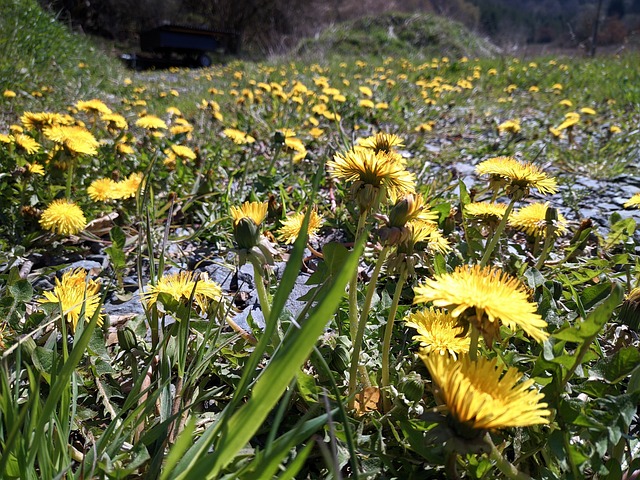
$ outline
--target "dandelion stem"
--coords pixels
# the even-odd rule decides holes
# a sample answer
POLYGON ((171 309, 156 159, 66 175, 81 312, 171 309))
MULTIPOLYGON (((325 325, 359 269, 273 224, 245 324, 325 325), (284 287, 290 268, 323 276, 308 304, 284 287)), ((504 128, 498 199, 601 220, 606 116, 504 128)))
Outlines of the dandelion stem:
MULTIPOLYGON (((350 335, 352 342, 354 342, 357 329, 358 316, 357 295, 357 286, 358 270, 356 269, 349 283, 349 311, 350 335)), ((359 219, 355 237, 357 242, 363 233, 367 215, 366 211, 361 213, 359 219)))
POLYGON ((262 313, 266 324, 268 322, 272 321, 271 317, 270 303, 269 303, 267 291, 265 285, 263 273, 263 267, 260 263, 259 260, 252 255, 248 255, 248 258, 252 264, 254 272, 254 280, 262 313))
POLYGON ((477 353, 478 349, 479 339, 480 333, 477 327, 471 324, 470 346, 469 351, 469 357, 472 361, 476 361, 478 356, 477 353))
POLYGON ((514 480, 531 480, 530 476, 520 471, 504 457, 494 444, 488 432, 485 439, 490 446, 491 447, 490 458, 496 462, 496 467, 508 478, 514 480))
POLYGON ((536 270, 540 270, 543 266, 551 249, 555 235, 556 227, 554 222, 555 221, 551 220, 547 222, 545 236, 544 245, 541 253, 535 266, 536 270))
POLYGON ((73 180, 75 160, 76 159, 72 158, 69 161, 69 165, 67 171, 65 197, 67 200, 71 200, 71 191, 73 180))
POLYGON ((266 171, 268 176, 270 176, 273 168, 278 157, 280 152, 281 152, 282 148, 280 144, 278 144, 276 148, 276 150, 266 171))
POLYGON ((238 188, 238 192, 242 193, 243 190, 247 179, 249 167, 249 160, 246 154, 246 152, 243 152, 242 158, 242 162, 243 166, 244 166, 240 184, 238 188))
POLYGON ((486 248, 480 263, 481 268, 482 267, 486 266, 490 258, 493 251, 498 243, 501 236, 507 224, 508 218, 515 204, 517 197, 514 196, 507 207, 504 214, 491 239, 489 243, 486 248))
MULTIPOLYGON (((407 272, 403 270, 396 285, 394 295, 387 320, 385 328, 382 350, 382 370, 381 385, 382 389, 389 386, 390 370, 390 353, 393 328, 396 314, 403 287, 407 277, 407 272)), ((388 395, 385 395, 383 400, 384 412, 389 412, 392 406, 388 395)))
MULTIPOLYGON (((359 359, 362 343, 374 292, 375 292, 378 277, 385 260, 390 247, 386 245, 380 253, 368 285, 362 310, 357 321, 357 330, 355 339, 352 346, 353 348, 350 367, 349 388, 348 393, 350 398, 349 408, 353 410, 355 399, 354 394, 356 390, 358 373, 359 359)), ((362 372, 366 374, 366 369, 362 372)))

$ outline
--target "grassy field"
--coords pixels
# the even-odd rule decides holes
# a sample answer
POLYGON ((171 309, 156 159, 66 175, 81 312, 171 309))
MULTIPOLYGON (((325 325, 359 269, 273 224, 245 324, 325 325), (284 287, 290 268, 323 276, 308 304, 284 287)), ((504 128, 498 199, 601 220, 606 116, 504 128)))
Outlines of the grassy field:
MULTIPOLYGON (((299 55, 253 63, 237 60, 200 70, 131 71, 85 37, 72 34, 29 0, 11 0, 0 5, 0 40, 8 53, 0 59, 0 348, 0 478, 626 478, 640 469, 637 409, 640 393, 638 237, 634 217, 611 216, 606 233, 587 222, 566 221, 562 206, 544 202, 560 188, 570 189, 572 178, 637 177, 640 148, 640 59, 636 53, 587 59, 560 57, 510 58, 479 41, 472 52, 454 24, 447 35, 433 18, 391 16, 375 25, 366 19, 339 35, 300 48, 299 55), (104 258, 103 267, 67 269, 76 260, 104 258), (209 276, 217 267, 232 277, 245 264, 236 285, 209 276), (306 280, 301 310, 284 305, 306 280), (102 304, 131 304, 131 313, 107 315, 102 304), (391 49, 372 56, 390 35, 397 39, 391 49), (437 38, 439 54, 418 45, 437 38), (254 307, 246 326, 237 315, 254 307)), ((628 209, 638 208, 640 198, 629 196, 628 209)))

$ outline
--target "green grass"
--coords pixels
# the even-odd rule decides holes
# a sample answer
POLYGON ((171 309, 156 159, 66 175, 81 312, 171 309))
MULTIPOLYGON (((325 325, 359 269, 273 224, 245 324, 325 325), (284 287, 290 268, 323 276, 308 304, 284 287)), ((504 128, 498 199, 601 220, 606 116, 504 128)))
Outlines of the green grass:
POLYGON ((366 51, 367 55, 384 57, 388 56, 397 57, 409 56, 427 59, 444 56, 459 58, 463 56, 474 57, 484 57, 497 55, 499 49, 486 40, 472 33, 460 23, 436 15, 420 14, 386 13, 339 24, 326 29, 317 39, 303 40, 297 49, 297 55, 310 59, 335 56, 342 57, 357 57, 366 51))
MULTIPOLYGON (((125 71, 119 61, 99 48, 85 36, 69 32, 68 28, 42 9, 35 0, 7 0, 0 5, 0 43, 3 53, 0 63, 0 90, 10 89, 19 94, 12 108, 14 115, 16 110, 55 109, 63 108, 74 98, 89 98, 117 92, 125 71)), ((12 111, 2 107, 0 114, 0 125, 10 120, 12 111)))
POLYGON ((516 155, 566 175, 614 176, 621 173, 638 175, 640 76, 637 52, 618 57, 521 59, 481 55, 490 45, 465 49, 475 41, 456 25, 435 18, 393 15, 351 23, 304 47, 327 55, 280 58, 258 63, 236 61, 202 70, 129 71, 83 36, 72 34, 29 0, 13 1, 1 5, 1 41, 11 55, 0 59, 0 91, 13 90, 16 97, 0 96, 0 205, 0 477, 5 478, 368 478, 455 478, 454 471, 471 478, 508 478, 508 459, 535 478, 617 478, 638 468, 639 439, 629 431, 640 393, 636 298, 620 303, 640 282, 636 220, 612 215, 608 234, 569 223, 567 235, 546 243, 508 227, 490 256, 487 252, 492 227, 479 225, 461 213, 469 201, 492 197, 485 178, 477 177, 469 190, 444 166, 468 165, 499 155, 516 155), (493 347, 481 343, 479 353, 532 378, 552 411, 549 425, 485 432, 455 429, 437 407, 433 384, 403 315, 415 311, 413 285, 484 258, 526 285, 528 298, 546 322, 550 340, 541 345, 519 331, 502 328, 493 347), (216 264, 230 273, 246 262, 259 272, 254 281, 268 327, 244 332, 224 321, 244 299, 231 291, 205 309, 193 304, 196 291, 181 292, 179 299, 164 293, 139 316, 109 318, 102 330, 85 318, 72 336, 55 303, 39 304, 53 273, 96 252, 108 253, 109 265, 98 274, 103 300, 126 301, 135 286, 122 279, 136 277, 139 287, 155 286, 170 267, 185 270, 216 264), (413 200, 394 205, 387 201, 360 219, 350 183, 331 177, 324 164, 358 140, 380 131, 397 134, 405 144, 397 147, 437 220, 437 229, 451 245, 450 253, 437 253, 421 242, 413 252, 384 246, 382 234, 407 234, 397 223, 413 200), (268 215, 260 228, 274 238, 283 222, 313 205, 326 219, 320 235, 323 259, 308 257, 303 235, 292 248, 251 236, 238 243, 236 235, 254 231, 250 223, 231 224, 229 209, 246 201, 269 202, 268 215), (69 112, 100 141, 97 154, 77 156, 58 151, 43 131, 24 129, 42 148, 30 154, 12 142, 23 111, 69 112), (69 196, 95 225, 76 236, 53 235, 38 225, 40 215, 53 199, 69 196), (98 178, 121 180, 136 171, 144 174, 144 187, 132 198, 96 202, 86 190, 98 178), (384 412, 373 401, 365 414, 348 409, 349 367, 392 407, 384 412), (109 129, 101 119, 75 108, 77 101, 97 98, 127 119, 127 130, 109 129), (171 127, 187 121, 193 131, 156 136, 135 124, 142 114, 158 115, 171 127), (302 268, 313 271, 302 311, 295 317, 284 307, 302 268), (390 317, 396 321, 389 340, 390 388, 380 393, 383 336, 390 317), (594 109, 560 139, 549 133, 572 111, 594 109), (282 139, 288 127, 307 148, 307 157, 297 164, 282 139), (236 144, 222 132, 231 126, 253 136, 254 143, 236 144), (175 145, 191 147, 196 158, 169 161, 175 145), (379 281, 362 282, 378 263, 380 251, 389 252, 389 263, 375 271, 379 281), (280 278, 267 268, 273 255, 287 262, 280 278), (519 119, 520 133, 498 133, 500 123, 519 119), (360 364, 350 361, 362 333, 360 364), (406 276, 392 266, 410 265, 416 275, 406 276), (134 152, 125 155, 115 147, 124 139, 134 152), (43 167, 43 176, 28 171, 36 163, 43 167), (345 284, 356 285, 347 302, 345 284), (348 324, 362 316, 360 331, 348 324), (180 109, 181 115, 167 113, 168 106, 180 109))

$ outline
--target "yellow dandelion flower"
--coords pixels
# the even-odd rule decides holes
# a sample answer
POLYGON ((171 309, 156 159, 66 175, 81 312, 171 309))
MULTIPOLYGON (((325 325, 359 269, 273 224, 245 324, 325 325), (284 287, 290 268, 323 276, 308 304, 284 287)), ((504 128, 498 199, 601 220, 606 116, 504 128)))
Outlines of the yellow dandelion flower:
POLYGON ((404 145, 403 140, 396 135, 383 132, 380 132, 375 135, 369 137, 358 139, 357 143, 360 147, 372 149, 376 153, 382 152, 391 153, 395 147, 403 147, 404 145))
POLYGON ((47 126, 62 125, 71 125, 74 121, 71 116, 57 113, 45 112, 39 112, 35 113, 31 112, 24 112, 20 119, 20 120, 24 127, 30 130, 36 129, 37 130, 41 130, 47 126))
POLYGON ((112 110, 103 102, 97 99, 93 99, 86 101, 79 101, 75 103, 76 108, 80 111, 84 111, 90 113, 100 115, 104 115, 111 114, 112 110))
POLYGON ((244 144, 255 143, 255 138, 248 134, 239 130, 232 128, 227 128, 223 130, 224 135, 231 139, 235 143, 240 145, 244 144))
POLYGON ((235 241, 240 249, 248 250, 261 244, 261 232, 260 225, 266 217, 268 209, 267 201, 263 203, 257 202, 246 202, 239 207, 232 206, 230 209, 231 216, 233 220, 233 233, 235 241))
POLYGON ((360 99, 358 105, 361 107, 368 109, 373 109, 375 106, 374 102, 372 100, 368 99, 360 99))
POLYGON ((635 193, 629 200, 624 203, 624 208, 634 207, 639 208, 640 208, 640 193, 635 193))
POLYGON ((487 430, 494 430, 512 427, 522 427, 549 423, 548 417, 551 413, 543 401, 544 395, 534 388, 534 380, 530 379, 520 382, 523 376, 516 368, 509 368, 503 376, 503 369, 497 366, 497 359, 490 360, 482 357, 473 362, 466 354, 457 360, 445 355, 420 355, 427 367, 433 380, 440 389, 440 395, 447 407, 455 429, 465 437, 475 430, 479 436, 487 430))
POLYGON ((325 131, 323 129, 316 127, 314 127, 309 130, 309 134, 314 138, 316 139, 321 137, 322 136, 323 136, 325 131))
MULTIPOLYGON (((549 202, 544 203, 534 203, 515 211, 509 216, 508 223, 511 227, 524 232, 529 235, 541 238, 546 236, 546 214, 549 207, 549 202)), ((567 222, 564 216, 558 212, 558 217, 555 221, 556 235, 567 233, 567 222)))
POLYGON ((3 97, 8 98, 12 98, 16 97, 16 93, 12 90, 11 90, 8 89, 3 92, 3 97))
POLYGON ((596 111, 593 109, 589 107, 584 107, 580 109, 580 112, 586 115, 596 115, 596 111))
POLYGON ((107 123, 109 129, 114 131, 121 130, 128 130, 128 124, 126 120, 122 115, 115 113, 109 113, 101 115, 101 120, 107 123))
POLYGON ((116 189, 116 193, 114 198, 120 198, 125 199, 135 197, 142 183, 143 179, 143 174, 139 172, 135 172, 131 174, 124 180, 117 182, 116 189))
POLYGON ((16 146, 17 146, 29 155, 37 153, 41 149, 41 145, 37 141, 31 137, 27 135, 19 133, 15 135, 14 140, 16 146))
POLYGON ((93 181, 87 189, 88 196, 94 201, 104 201, 112 199, 120 198, 120 194, 118 190, 116 182, 109 178, 101 178, 93 181))
POLYGON ((556 138, 560 139, 564 137, 562 130, 553 127, 549 127, 549 132, 556 138))
POLYGON ((580 115, 576 112, 569 112, 565 115, 565 119, 557 128, 557 130, 562 130, 570 128, 579 123, 580 119, 580 115))
POLYGON ((431 131, 433 130, 433 126, 432 122, 428 122, 426 123, 422 123, 415 127, 414 130, 416 132, 426 132, 431 131))
POLYGON ((364 96, 368 97, 372 97, 373 95, 372 89, 366 86, 361 86, 357 88, 359 89, 359 90, 364 96))
POLYGON ((63 147, 70 153, 74 155, 96 155, 99 143, 90 131, 83 127, 77 126, 53 126, 47 127, 43 130, 44 135, 50 140, 63 147))
MULTIPOLYGON (((87 272, 81 268, 74 270, 69 270, 63 274, 61 279, 56 279, 53 291, 43 293, 44 298, 39 300, 39 304, 53 303, 61 306, 62 314, 71 327, 71 331, 75 332, 83 308, 85 321, 90 321, 98 309, 101 301, 99 294, 100 284, 92 279, 87 280, 87 272)), ((104 314, 102 310, 98 314, 98 325, 102 325, 104 314)))
POLYGON ((12 135, 2 134, 0 132, 0 143, 9 144, 15 143, 14 142, 14 138, 12 135))
POLYGON ((44 168, 41 164, 35 163, 27 163, 26 167, 30 174, 44 176, 45 173, 44 168))
POLYGON ((171 149, 175 155, 184 159, 192 160, 196 158, 196 153, 190 148, 186 146, 182 145, 172 144, 171 149))
POLYGON ((124 141, 121 141, 117 143, 116 149, 122 154, 127 155, 131 155, 135 153, 133 147, 124 141))
POLYGON ((488 220, 501 220, 507 208, 507 205, 502 203, 480 202, 472 202, 464 206, 464 213, 469 216, 482 218, 488 220))
POLYGON ((510 184, 510 189, 514 190, 519 189, 525 192, 531 188, 535 188, 542 194, 557 192, 557 183, 554 177, 549 177, 541 170, 536 166, 527 162, 522 163, 511 157, 494 157, 478 164, 475 171, 480 175, 487 174, 493 177, 495 176, 505 178, 510 184))
POLYGON ((230 207, 230 211, 233 221, 233 225, 237 226, 240 221, 245 218, 252 220, 257 227, 265 220, 268 210, 268 202, 247 202, 249 201, 243 203, 240 207, 232 206, 230 207))
POLYGON ((163 275, 158 281, 156 285, 148 285, 147 290, 142 297, 149 309, 158 301, 158 295, 162 293, 169 295, 178 302, 185 303, 193 296, 194 303, 201 312, 205 312, 213 302, 219 303, 223 298, 222 290, 219 284, 209 279, 207 273, 202 273, 196 278, 193 272, 184 271, 174 274, 163 275))
POLYGON ((573 106, 573 102, 571 100, 567 99, 564 99, 559 102, 560 107, 561 106, 567 107, 571 107, 573 106))
POLYGON ((404 166, 386 155, 377 155, 374 150, 367 148, 356 148, 343 153, 336 154, 327 164, 328 169, 333 178, 342 179, 348 182, 353 182, 352 192, 357 199, 361 209, 368 209, 375 201, 381 188, 385 190, 382 197, 383 199, 387 197, 396 198, 404 194, 415 192, 415 178, 413 174, 405 170, 404 166))
POLYGON ((138 127, 148 130, 153 131, 162 129, 163 130, 167 129, 167 125, 163 120, 156 116, 148 114, 150 115, 145 115, 138 118, 135 123, 138 127))
POLYGON ((616 125, 612 125, 611 127, 610 125, 609 132, 612 134, 621 133, 621 131, 622 131, 620 127, 616 125))
POLYGON ((438 213, 431 210, 429 205, 426 202, 422 194, 410 193, 399 198, 391 209, 388 223, 390 227, 403 227, 408 223, 412 221, 433 222, 438 219, 438 213))
POLYGON ((170 128, 170 133, 173 135, 183 134, 186 133, 188 134, 192 132, 194 128, 186 119, 182 118, 176 118, 173 125, 170 128))
POLYGON ((529 88, 529 92, 534 93, 536 93, 540 91, 539 87, 534 85, 529 88))
POLYGON ((542 330, 548 325, 537 312, 537 305, 528 300, 529 295, 524 286, 516 279, 495 267, 483 267, 476 266, 459 266, 454 272, 442 274, 434 279, 426 279, 423 284, 414 287, 415 296, 414 303, 432 302, 435 307, 447 307, 455 319, 464 313, 467 321, 473 324, 483 335, 489 346, 499 334, 498 320, 513 331, 520 328, 535 340, 541 342, 548 338, 547 332, 542 330))
POLYGON ((508 132, 506 133, 516 134, 520 132, 521 128, 520 121, 516 119, 511 119, 513 120, 508 120, 500 124, 497 128, 499 133, 508 132))
MULTIPOLYGON (((278 239, 286 244, 290 244, 294 243, 300 233, 305 215, 304 211, 290 216, 282 222, 282 226, 278 231, 278 239)), ((310 216, 308 227, 308 235, 310 238, 316 235, 323 222, 323 218, 314 210, 312 210, 310 216)))
POLYGON ((448 354, 456 358, 458 354, 463 354, 468 353, 470 346, 470 338, 464 334, 464 328, 459 326, 457 320, 443 310, 430 308, 410 314, 406 322, 406 326, 417 330, 417 334, 412 337, 414 341, 420 341, 420 354, 430 354, 435 353, 441 355, 448 354))
POLYGON ((80 207, 73 202, 63 199, 59 199, 53 201, 45 210, 42 214, 40 221, 40 225, 45 229, 61 235, 75 235, 84 229, 87 223, 86 219, 80 207))

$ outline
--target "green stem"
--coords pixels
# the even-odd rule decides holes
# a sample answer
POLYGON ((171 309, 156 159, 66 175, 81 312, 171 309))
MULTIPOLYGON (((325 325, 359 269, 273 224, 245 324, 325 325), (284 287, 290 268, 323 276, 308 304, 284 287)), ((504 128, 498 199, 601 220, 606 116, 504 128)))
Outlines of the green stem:
POLYGON ((478 356, 478 346, 480 333, 476 326, 472 325, 471 326, 470 346, 469 351, 469 357, 472 361, 476 361, 478 356))
POLYGON ((553 222, 548 222, 545 234, 545 238, 542 252, 541 253, 535 266, 536 270, 540 270, 543 266, 546 260, 553 244, 553 240, 555 239, 555 232, 556 228, 553 222))
POLYGON ((495 461, 497 468, 508 478, 514 480, 531 480, 530 476, 520 471, 501 454, 493 443, 489 434, 487 433, 485 439, 490 446, 491 447, 490 458, 495 461))
POLYGON ((350 367, 349 388, 348 392, 349 398, 349 408, 353 410, 355 399, 354 394, 356 390, 358 373, 359 359, 363 339, 373 295, 375 291, 378 277, 385 260, 390 247, 385 245, 379 256, 367 288, 365 299, 362 310, 357 321, 357 330, 355 339, 352 345, 353 348, 352 353, 350 367))
MULTIPOLYGON (((357 289, 358 269, 356 269, 349 283, 349 311, 350 333, 351 342, 354 342, 357 330, 358 315, 357 296, 357 289)), ((367 215, 367 212, 362 212, 359 218, 355 237, 357 242, 363 233, 367 215)))
POLYGON ((71 189, 73 181, 74 168, 75 164, 75 158, 71 157, 69 160, 69 166, 67 170, 65 197, 68 200, 72 199, 71 198, 71 189))
POLYGON ((508 218, 516 202, 516 198, 514 196, 511 200, 503 216, 490 241, 490 242, 486 248, 480 263, 480 267, 486 266, 490 258, 492 253, 499 241, 500 237, 505 229, 507 224, 508 218))
POLYGON ((267 175, 271 175, 271 172, 280 153, 282 149, 281 145, 278 145, 270 163, 266 171, 267 175))
MULTIPOLYGON (((407 272, 403 270, 397 282, 385 329, 382 350, 382 368, 381 387, 384 389, 389 386, 390 370, 390 353, 393 328, 396 314, 403 287, 407 277, 407 272)), ((389 396, 385 394, 383 399, 384 413, 389 412, 392 406, 389 396)))
POLYGON ((259 300, 264 319, 266 323, 271 321, 270 316, 271 316, 270 305, 263 275, 263 267, 258 260, 252 255, 248 255, 248 258, 252 264, 254 271, 254 281, 258 295, 259 300))
POLYGON ((249 161, 245 151, 243 154, 242 158, 244 167, 242 176, 240 184, 238 188, 238 193, 239 191, 241 195, 246 183, 249 167, 249 161))

